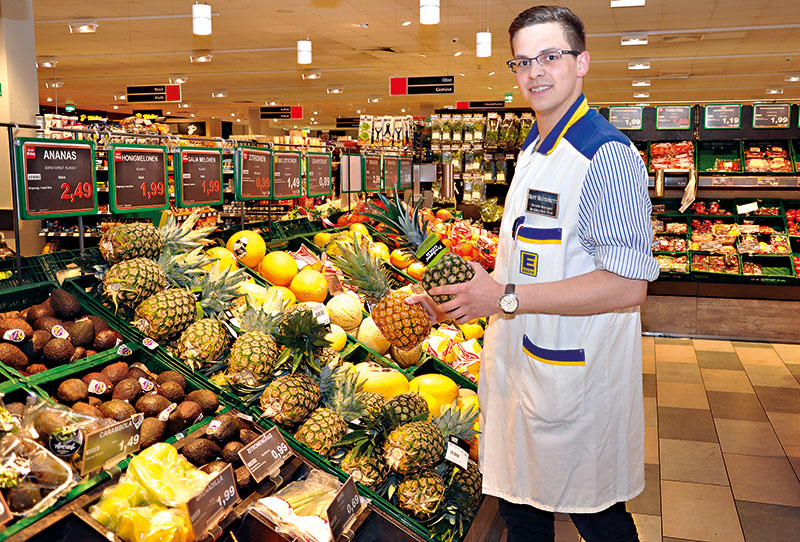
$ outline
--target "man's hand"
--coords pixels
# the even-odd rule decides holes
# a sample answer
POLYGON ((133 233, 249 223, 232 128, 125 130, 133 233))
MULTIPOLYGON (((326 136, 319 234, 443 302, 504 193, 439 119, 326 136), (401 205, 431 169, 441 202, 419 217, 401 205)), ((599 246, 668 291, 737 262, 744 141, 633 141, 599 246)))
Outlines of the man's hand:
POLYGON ((459 324, 463 324, 480 317, 487 317, 500 311, 498 301, 504 291, 504 286, 496 282, 477 262, 469 262, 475 273, 473 278, 468 282, 449 285, 433 288, 428 294, 435 295, 455 295, 453 299, 441 305, 436 305, 428 295, 420 295, 408 296, 406 303, 421 303, 428 313, 434 323, 450 319, 454 320, 459 324))

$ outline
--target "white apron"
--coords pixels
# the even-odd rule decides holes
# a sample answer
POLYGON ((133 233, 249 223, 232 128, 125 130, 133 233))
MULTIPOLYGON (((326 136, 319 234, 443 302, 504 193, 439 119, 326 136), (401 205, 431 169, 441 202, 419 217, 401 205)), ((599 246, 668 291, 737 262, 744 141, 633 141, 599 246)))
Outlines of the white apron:
MULTIPOLYGON (((644 487, 644 422, 641 367, 641 322, 638 308, 584 317, 527 314, 493 316, 487 329, 479 383, 481 414, 480 458, 485 493, 513 502, 565 513, 591 513, 636 496, 644 487)), ((598 266, 581 245, 577 233, 579 196, 590 161, 563 138, 549 155, 533 152, 533 143, 522 154, 505 202, 494 278, 502 284, 513 283, 520 285, 557 281, 594 271, 598 266), (559 194, 557 218, 527 212, 529 189, 559 194)))

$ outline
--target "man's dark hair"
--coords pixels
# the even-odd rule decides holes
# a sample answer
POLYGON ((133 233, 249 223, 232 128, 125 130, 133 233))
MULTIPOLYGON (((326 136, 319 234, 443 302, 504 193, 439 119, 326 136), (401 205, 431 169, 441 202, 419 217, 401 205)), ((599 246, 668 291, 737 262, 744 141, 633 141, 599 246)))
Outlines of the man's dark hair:
POLYGON ((538 24, 555 22, 561 24, 566 39, 573 50, 586 51, 586 43, 584 25, 580 18, 568 8, 560 6, 540 5, 529 8, 522 12, 514 19, 509 28, 509 35, 513 52, 513 39, 518 31, 526 27, 538 24))

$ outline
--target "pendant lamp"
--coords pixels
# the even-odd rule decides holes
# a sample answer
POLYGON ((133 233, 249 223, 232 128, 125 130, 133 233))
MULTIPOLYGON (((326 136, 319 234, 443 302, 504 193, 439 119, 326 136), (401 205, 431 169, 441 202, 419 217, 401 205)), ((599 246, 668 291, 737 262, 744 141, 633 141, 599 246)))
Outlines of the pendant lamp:
POLYGON ((476 32, 476 56, 483 58, 487 57, 491 57, 492 43, 492 36, 491 32, 486 31, 484 32, 476 32))
POLYGON ((211 6, 207 4, 194 3, 192 7, 192 24, 193 34, 204 36, 212 34, 212 13, 211 6))
POLYGON ((312 42, 309 40, 297 40, 297 64, 312 64, 312 42))
POLYGON ((440 21, 440 0, 420 0, 420 24, 425 25, 437 25, 440 21))

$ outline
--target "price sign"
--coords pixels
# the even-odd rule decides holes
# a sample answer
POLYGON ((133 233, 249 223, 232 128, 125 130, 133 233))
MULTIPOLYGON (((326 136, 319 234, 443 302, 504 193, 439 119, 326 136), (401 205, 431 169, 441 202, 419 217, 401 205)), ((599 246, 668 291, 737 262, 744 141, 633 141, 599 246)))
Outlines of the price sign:
POLYGON ((370 192, 380 191, 382 188, 382 181, 381 156, 364 156, 364 168, 365 172, 364 176, 365 180, 365 191, 370 192))
POLYGON ((258 484, 273 471, 281 466, 292 455, 292 451, 284 439, 277 427, 273 427, 259 438, 241 449, 238 453, 244 465, 258 484))
POLYGON ((399 189, 400 166, 399 157, 393 156, 386 156, 384 159, 383 169, 384 173, 384 189, 387 190, 399 189))
POLYGON ((169 197, 167 187, 167 150, 164 146, 112 144, 109 150, 109 200, 111 211, 118 213, 164 210, 169 208, 169 197))
POLYGON ((293 151, 277 151, 274 153, 273 178, 273 194, 275 199, 287 199, 298 198, 302 196, 302 192, 301 181, 302 177, 301 164, 301 153, 293 151))
POLYGON ((81 472, 82 476, 100 469, 106 464, 118 458, 120 459, 138 450, 140 446, 140 439, 139 430, 143 420, 143 414, 137 414, 128 419, 86 435, 81 466, 81 472))
POLYGON ((707 129, 738 129, 741 125, 741 106, 737 104, 710 104, 705 106, 704 113, 704 127, 707 129))
POLYGON ((351 476, 343 485, 332 501, 327 510, 328 521, 333 535, 333 541, 337 540, 349 523, 357 514, 361 507, 360 499, 355 481, 351 476))
POLYGON ((269 150, 244 147, 237 150, 235 168, 235 189, 237 201, 247 201, 269 199, 272 195, 272 152, 269 150))
POLYGON ((331 155, 327 153, 316 153, 308 152, 306 160, 306 170, 307 174, 306 183, 306 192, 308 197, 328 196, 332 194, 332 176, 331 155))
POLYGON ((413 186, 413 166, 411 158, 400 158, 400 166, 399 189, 411 189, 413 186))
POLYGON ((223 518, 239 499, 236 487, 233 467, 229 465, 213 478, 202 492, 188 501, 186 505, 195 539, 198 540, 222 518, 223 518))
POLYGON ((364 185, 364 177, 363 156, 359 155, 342 155, 340 169, 340 184, 342 193, 362 192, 364 185))
POLYGON ((13 519, 12 515, 5 499, 0 492, 0 527, 1 527, 13 519))
POLYGON ((620 130, 641 130, 643 127, 642 119, 643 115, 643 108, 639 106, 626 106, 624 107, 609 107, 609 122, 615 127, 620 130))
POLYGON ((82 215, 96 213, 98 208, 97 201, 94 162, 94 144, 90 142, 27 138, 22 138, 17 141, 17 180, 19 191, 21 218, 26 219, 38 219, 82 215))
POLYGON ((659 130, 687 130, 691 129, 691 118, 692 108, 688 105, 681 105, 677 106, 658 106, 656 109, 656 128, 659 130))
POLYGON ((753 128, 763 129, 776 128, 788 128, 790 120, 790 104, 786 103, 778 104, 753 104, 753 128))
POLYGON ((180 148, 177 152, 175 172, 177 203, 179 207, 192 207, 223 204, 222 181, 222 153, 220 149, 198 148, 180 148))

